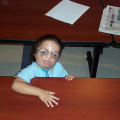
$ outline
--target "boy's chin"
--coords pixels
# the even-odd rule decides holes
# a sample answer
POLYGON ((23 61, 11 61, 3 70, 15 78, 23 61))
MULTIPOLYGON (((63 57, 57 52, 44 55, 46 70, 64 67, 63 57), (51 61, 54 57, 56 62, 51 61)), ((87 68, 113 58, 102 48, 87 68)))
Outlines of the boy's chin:
POLYGON ((54 65, 47 66, 45 65, 43 69, 46 70, 52 69, 54 66, 54 65))
POLYGON ((53 67, 45 67, 42 69, 47 70, 48 70, 53 67))

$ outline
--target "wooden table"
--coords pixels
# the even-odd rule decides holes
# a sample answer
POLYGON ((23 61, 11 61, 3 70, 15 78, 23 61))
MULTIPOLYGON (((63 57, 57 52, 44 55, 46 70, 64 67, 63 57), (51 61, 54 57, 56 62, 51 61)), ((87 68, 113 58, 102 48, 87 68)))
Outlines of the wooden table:
MULTIPOLYGON (((103 6, 104 9, 107 5, 113 6, 120 7, 120 0, 102 0, 103 6)), ((115 46, 120 46, 120 35, 111 35, 113 39, 113 44, 117 45, 115 46)))
MULTIPOLYGON (((73 0, 73 1, 90 7, 90 9, 84 14, 72 25, 64 23, 47 16, 44 15, 62 0, 52 0, 24 0, 26 1, 18 0, 11 0, 6 2, 3 0, 0 4, 0 42, 21 43, 26 43, 28 44, 33 43, 41 36, 45 34, 51 33, 56 35, 60 37, 64 45, 77 46, 94 46, 93 57, 94 58, 90 57, 93 56, 89 54, 87 60, 91 62, 89 62, 90 77, 96 77, 97 69, 99 60, 100 52, 101 54, 101 49, 106 46, 110 46, 112 42, 112 39, 110 35, 102 33, 98 31, 101 18, 103 9, 100 0, 96 0, 92 3, 91 0, 73 0)), ((27 58, 26 55, 23 54, 23 57, 27 58)), ((22 52, 27 51, 28 51, 28 47, 27 50, 26 49, 22 52)), ((29 56, 28 59, 29 61, 29 56)), ((22 66, 25 67, 27 66, 22 66)))
POLYGON ((0 119, 3 120, 9 120, 7 119, 16 120, 39 120, 37 119, 44 120, 120 120, 120 79, 107 79, 99 78, 76 78, 72 81, 68 82, 63 78, 34 78, 31 82, 30 84, 48 90, 54 91, 56 92, 56 96, 60 98, 58 106, 54 106, 54 108, 48 108, 38 97, 20 94, 13 91, 12 91, 10 87, 14 79, 13 77, 0 77, 0 119))

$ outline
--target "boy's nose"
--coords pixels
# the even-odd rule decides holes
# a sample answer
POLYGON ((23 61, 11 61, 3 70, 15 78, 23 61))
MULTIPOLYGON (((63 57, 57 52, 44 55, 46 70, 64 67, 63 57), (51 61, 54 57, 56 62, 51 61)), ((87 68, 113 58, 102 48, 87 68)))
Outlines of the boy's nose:
POLYGON ((49 53, 45 56, 49 59, 52 59, 52 55, 53 54, 49 53))

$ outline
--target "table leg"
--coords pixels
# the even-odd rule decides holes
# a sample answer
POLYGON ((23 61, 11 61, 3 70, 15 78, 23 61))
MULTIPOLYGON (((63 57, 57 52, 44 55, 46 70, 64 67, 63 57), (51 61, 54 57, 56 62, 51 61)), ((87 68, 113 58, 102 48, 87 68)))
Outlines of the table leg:
POLYGON ((99 59, 101 52, 101 50, 104 48, 100 46, 96 46, 98 47, 94 47, 93 54, 93 58, 90 51, 87 52, 87 58, 89 69, 90 74, 90 78, 95 78, 96 76, 98 65, 99 59))

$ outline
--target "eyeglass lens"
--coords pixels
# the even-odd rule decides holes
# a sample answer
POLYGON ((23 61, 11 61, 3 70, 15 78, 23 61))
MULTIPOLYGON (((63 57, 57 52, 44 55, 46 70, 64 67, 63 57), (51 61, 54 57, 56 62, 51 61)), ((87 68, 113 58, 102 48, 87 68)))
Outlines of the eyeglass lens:
MULTIPOLYGON (((39 50, 41 55, 45 55, 49 54, 49 51, 46 49, 42 49, 40 50, 39 50)), ((54 58, 58 58, 59 57, 59 53, 55 52, 51 52, 51 53, 54 58)))

